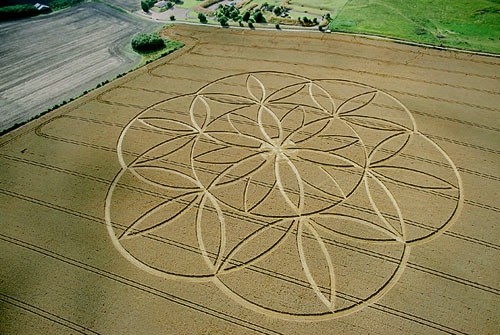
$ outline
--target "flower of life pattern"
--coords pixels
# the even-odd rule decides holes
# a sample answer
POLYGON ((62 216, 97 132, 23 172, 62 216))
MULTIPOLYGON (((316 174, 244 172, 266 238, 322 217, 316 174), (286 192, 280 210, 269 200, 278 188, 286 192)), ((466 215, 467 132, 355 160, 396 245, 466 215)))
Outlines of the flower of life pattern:
POLYGON ((400 101, 379 89, 346 80, 326 79, 314 80, 293 74, 277 72, 256 72, 228 76, 206 85, 194 93, 175 97, 151 106, 130 121, 120 135, 117 148, 121 169, 112 183, 106 199, 106 219, 109 233, 117 250, 132 263, 149 273, 169 279, 211 282, 235 302, 254 311, 287 320, 314 321, 343 316, 357 311, 378 300, 394 286, 406 267, 411 248, 426 242, 447 230, 459 214, 463 200, 460 176, 448 155, 435 143, 419 131, 411 113, 400 101))

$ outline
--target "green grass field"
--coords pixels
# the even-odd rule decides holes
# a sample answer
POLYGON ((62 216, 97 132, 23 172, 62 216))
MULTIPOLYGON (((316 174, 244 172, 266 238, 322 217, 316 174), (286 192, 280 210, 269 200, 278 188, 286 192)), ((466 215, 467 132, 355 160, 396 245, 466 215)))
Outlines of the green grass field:
MULTIPOLYGON (((380 35, 398 38, 411 41, 456 48, 496 53, 500 54, 500 0, 420 0, 416 1, 398 0, 351 0, 336 12, 332 13, 333 20, 330 26, 332 30, 380 35)), ((305 3, 323 3, 327 1, 298 1, 294 4, 305 3)))

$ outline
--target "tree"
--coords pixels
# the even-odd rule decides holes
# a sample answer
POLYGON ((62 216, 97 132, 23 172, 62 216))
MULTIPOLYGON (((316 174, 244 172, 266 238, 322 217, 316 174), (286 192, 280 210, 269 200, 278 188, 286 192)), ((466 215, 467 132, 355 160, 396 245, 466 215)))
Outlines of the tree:
POLYGON ((144 53, 156 51, 163 49, 165 47, 165 43, 163 39, 156 33, 147 34, 145 33, 142 33, 135 35, 131 42, 132 48, 136 51, 140 53, 144 53))
POLYGON ((229 21, 227 17, 226 16, 222 16, 218 18, 220 25, 223 27, 227 27, 228 25, 228 21, 229 21))
POLYGON ((230 17, 235 21, 239 21, 237 20, 241 17, 240 14, 239 10, 235 7, 231 7, 235 10, 232 10, 230 13, 230 17))
POLYGON ((248 22, 250 18, 250 14, 251 15, 249 11, 247 11, 243 14, 242 19, 244 22, 248 22))
POLYGON ((149 10, 153 7, 156 2, 156 0, 144 0, 142 1, 141 2, 141 7, 144 12, 149 12, 149 10))
POLYGON ((143 11, 147 13, 147 11, 148 13, 150 8, 147 2, 145 1, 141 1, 141 7, 143 11))
POLYGON ((198 18, 200 22, 201 23, 206 24, 208 21, 206 17, 203 13, 198 13, 198 18))
POLYGON ((267 21, 260 10, 256 10, 253 16, 255 22, 260 23, 264 23, 267 21))

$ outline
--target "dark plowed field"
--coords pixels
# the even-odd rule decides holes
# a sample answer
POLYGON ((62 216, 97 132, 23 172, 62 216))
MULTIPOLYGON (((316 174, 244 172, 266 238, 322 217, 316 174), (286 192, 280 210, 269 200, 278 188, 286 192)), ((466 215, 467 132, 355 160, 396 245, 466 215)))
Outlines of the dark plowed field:
POLYGON ((132 53, 128 45, 132 35, 147 28, 151 23, 133 17, 97 3, 89 3, 57 13, 20 21, 0 23, 0 130, 8 128, 17 123, 25 121, 56 104, 82 93, 104 80, 109 79, 132 68, 140 58, 132 53))

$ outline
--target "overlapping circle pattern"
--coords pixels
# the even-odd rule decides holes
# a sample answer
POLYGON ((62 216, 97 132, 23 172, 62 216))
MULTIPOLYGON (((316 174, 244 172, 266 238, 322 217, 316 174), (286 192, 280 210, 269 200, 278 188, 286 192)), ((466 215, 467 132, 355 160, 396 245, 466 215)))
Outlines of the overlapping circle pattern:
POLYGON ((459 214, 463 200, 461 180, 456 167, 444 150, 420 131, 410 111, 396 98, 374 87, 346 80, 330 79, 315 80, 294 74, 268 71, 238 74, 222 78, 206 85, 194 93, 171 98, 151 106, 132 119, 119 136, 117 150, 121 169, 111 184, 106 200, 106 219, 109 233, 117 250, 135 265, 152 274, 171 279, 213 282, 224 293, 242 306, 267 315, 289 320, 321 320, 348 315, 378 300, 394 286, 404 271, 412 247, 426 242, 447 230, 459 214), (192 228, 193 237, 186 243, 190 256, 202 261, 195 271, 173 269, 166 262, 157 262, 154 257, 173 257, 178 264, 187 260, 155 243, 155 256, 145 256, 156 236, 168 239, 176 225, 192 228), (158 201, 135 207, 133 203, 126 205, 130 220, 118 214, 128 191, 137 194, 137 188, 123 186, 130 183, 143 186, 158 196, 158 201), (253 280, 256 284, 261 277, 271 284, 259 288, 262 294, 250 294, 253 280), (295 295, 312 302, 292 304, 288 301, 295 295), (286 265, 295 269, 286 274, 286 265), (372 271, 381 273, 370 277, 372 271))

